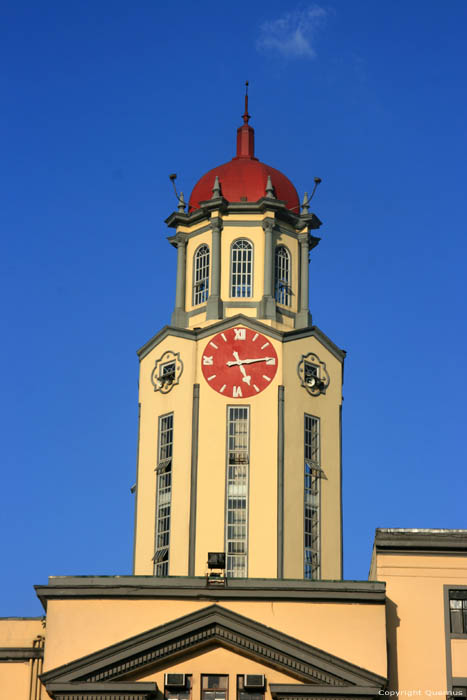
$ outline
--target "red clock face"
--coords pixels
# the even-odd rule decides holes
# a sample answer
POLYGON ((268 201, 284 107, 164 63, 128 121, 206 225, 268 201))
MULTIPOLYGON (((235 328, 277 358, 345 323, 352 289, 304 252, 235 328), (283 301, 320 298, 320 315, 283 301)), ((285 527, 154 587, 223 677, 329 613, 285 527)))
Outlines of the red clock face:
POLYGON ((245 327, 234 327, 216 335, 206 346, 201 360, 203 374, 208 384, 215 390, 222 394, 231 398, 245 398, 253 396, 261 392, 271 383, 277 371, 278 360, 276 351, 270 341, 263 335, 245 327))

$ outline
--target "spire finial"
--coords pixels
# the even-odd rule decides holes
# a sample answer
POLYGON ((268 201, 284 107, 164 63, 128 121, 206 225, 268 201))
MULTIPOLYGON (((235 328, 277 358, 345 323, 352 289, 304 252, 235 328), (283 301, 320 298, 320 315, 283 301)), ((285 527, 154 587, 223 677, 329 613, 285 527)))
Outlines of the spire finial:
POLYGON ((236 158, 247 158, 254 159, 254 130, 248 123, 250 116, 248 113, 248 90, 249 82, 246 80, 245 89, 245 110, 243 116, 243 125, 237 129, 237 151, 236 158))
POLYGON ((220 181, 218 176, 216 176, 212 191, 212 199, 215 199, 222 196, 220 181))
POLYGON ((186 206, 183 193, 181 190, 178 200, 178 212, 181 213, 185 213, 185 206, 186 206))
POLYGON ((248 91, 249 81, 246 81, 245 86, 245 111, 243 116, 243 120, 245 124, 248 124, 249 118, 250 120, 250 116, 248 113, 248 91))
POLYGON ((274 189, 270 175, 268 175, 266 187, 266 198, 274 199, 276 198, 275 194, 274 189))

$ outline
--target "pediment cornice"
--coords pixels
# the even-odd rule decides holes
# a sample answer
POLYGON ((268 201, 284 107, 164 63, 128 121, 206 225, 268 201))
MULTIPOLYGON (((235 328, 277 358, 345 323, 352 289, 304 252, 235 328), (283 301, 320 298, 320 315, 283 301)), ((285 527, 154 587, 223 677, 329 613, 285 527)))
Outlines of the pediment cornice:
POLYGON ((349 687, 374 687, 376 693, 384 684, 386 679, 258 622, 217 605, 211 605, 165 624, 44 673, 41 678, 47 689, 51 684, 56 688, 61 684, 86 684, 113 683, 137 675, 144 675, 181 658, 200 653, 204 649, 221 646, 264 665, 277 669, 305 684, 330 687, 335 689, 349 687))

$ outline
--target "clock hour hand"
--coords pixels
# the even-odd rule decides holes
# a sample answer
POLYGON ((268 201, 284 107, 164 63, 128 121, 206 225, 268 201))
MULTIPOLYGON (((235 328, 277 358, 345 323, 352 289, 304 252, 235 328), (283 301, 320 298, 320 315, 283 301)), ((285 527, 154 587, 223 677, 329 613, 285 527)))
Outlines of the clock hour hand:
POLYGON ((227 365, 229 366, 238 365, 242 375, 242 381, 246 383, 249 387, 251 381, 251 377, 247 374, 245 369, 243 366, 242 362, 239 358, 239 357, 238 353, 234 351, 233 354, 235 358, 236 362, 228 362, 227 365))

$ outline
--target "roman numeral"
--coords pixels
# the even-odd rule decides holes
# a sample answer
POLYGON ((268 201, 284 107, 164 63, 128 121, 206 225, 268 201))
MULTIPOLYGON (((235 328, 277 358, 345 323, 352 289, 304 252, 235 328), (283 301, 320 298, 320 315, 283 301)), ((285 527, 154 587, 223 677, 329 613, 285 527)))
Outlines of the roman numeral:
POLYGON ((243 396, 242 391, 240 386, 234 386, 233 389, 233 397, 241 397, 243 396))
POLYGON ((203 356, 203 365, 213 365, 213 356, 203 356))
POLYGON ((246 338, 246 329, 244 328, 234 328, 234 340, 245 340, 246 338))

